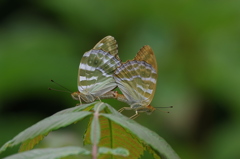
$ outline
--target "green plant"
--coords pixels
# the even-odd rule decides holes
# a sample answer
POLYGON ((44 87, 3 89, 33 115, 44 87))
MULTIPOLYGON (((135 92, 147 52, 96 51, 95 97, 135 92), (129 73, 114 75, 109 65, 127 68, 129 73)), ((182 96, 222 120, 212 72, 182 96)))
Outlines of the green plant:
POLYGON ((169 159, 175 159, 179 158, 178 156, 166 142, 166 141, 155 133, 140 125, 133 120, 124 116, 109 105, 102 102, 95 102, 93 103, 80 105, 60 111, 49 117, 42 120, 30 127, 20 133, 11 140, 6 143, 0 148, 0 153, 10 147, 21 144, 19 151, 22 152, 5 158, 6 159, 38 159, 42 158, 55 159, 73 155, 92 155, 92 159, 101 158, 122 158, 126 157, 131 159, 140 158, 144 151, 146 150, 153 154, 154 158, 169 159), (84 144, 91 144, 93 149, 89 150, 79 147, 70 147, 54 148, 38 149, 30 150, 50 132, 77 122, 78 122, 88 116, 91 116, 89 123, 84 136, 84 144))

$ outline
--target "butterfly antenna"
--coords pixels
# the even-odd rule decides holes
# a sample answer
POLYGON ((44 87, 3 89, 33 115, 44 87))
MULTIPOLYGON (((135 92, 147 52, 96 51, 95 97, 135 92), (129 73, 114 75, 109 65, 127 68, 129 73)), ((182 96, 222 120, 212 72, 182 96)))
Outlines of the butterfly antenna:
POLYGON ((54 89, 49 87, 48 90, 51 90, 61 92, 72 93, 68 91, 67 91, 54 89))
POLYGON ((65 92, 72 93, 70 90, 63 86, 53 80, 50 81, 65 89, 66 90, 68 91, 59 90, 51 88, 47 88, 50 90, 54 90, 56 91, 65 92))
MULTIPOLYGON (((166 107, 153 107, 156 108, 173 108, 173 106, 168 106, 166 107)), ((169 111, 165 111, 158 109, 156 110, 161 111, 167 113, 171 113, 169 111)))

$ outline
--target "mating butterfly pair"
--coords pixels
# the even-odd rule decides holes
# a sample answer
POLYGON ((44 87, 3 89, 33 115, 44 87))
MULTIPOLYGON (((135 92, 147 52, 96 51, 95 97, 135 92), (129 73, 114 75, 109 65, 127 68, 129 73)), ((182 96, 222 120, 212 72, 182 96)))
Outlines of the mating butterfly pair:
POLYGON ((83 100, 88 103, 96 100, 102 98, 115 98, 121 101, 128 103, 131 107, 123 107, 120 112, 125 109, 132 110, 132 109, 136 111, 135 115, 130 118, 134 118, 138 116, 138 112, 145 112, 150 113, 156 109, 150 105, 152 100, 156 89, 157 75, 157 64, 156 59, 152 50, 148 45, 142 47, 133 60, 129 60, 122 64, 118 55, 118 46, 116 40, 111 36, 107 36, 100 41, 89 51, 85 53, 82 58, 79 66, 78 79, 78 88, 79 92, 72 93, 72 97, 77 100, 83 100), (119 87, 123 95, 116 93, 118 92, 111 91, 117 87, 119 87))

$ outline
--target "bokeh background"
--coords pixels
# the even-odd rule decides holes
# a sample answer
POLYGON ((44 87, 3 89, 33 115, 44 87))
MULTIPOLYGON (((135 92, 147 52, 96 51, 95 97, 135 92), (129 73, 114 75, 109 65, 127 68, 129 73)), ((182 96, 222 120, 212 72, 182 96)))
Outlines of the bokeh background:
MULTIPOLYGON (((99 40, 108 35, 114 36, 119 43, 119 55, 122 61, 133 59, 139 49, 144 45, 150 45, 154 50, 158 64, 158 80, 157 89, 152 103, 154 107, 174 105, 173 110, 161 109, 171 112, 155 111, 150 115, 142 114, 136 121, 154 131, 166 140, 182 159, 223 159, 230 158, 235 159, 240 158, 240 74, 240 1, 234 1, 152 1, 115 1, 45 0, 32 1, 28 0, 1 0, 0 5, 0 132, 0 146, 23 130, 40 120, 56 112, 76 105, 77 101, 73 100, 69 94, 47 90, 50 87, 62 89, 49 81, 53 79, 73 91, 77 91, 77 75, 79 63, 83 53, 91 49, 99 40)), ((49 147, 54 147, 66 145, 78 145, 82 142, 82 138, 88 119, 52 133, 39 145, 49 147)), ((109 98, 107 102, 118 109, 127 105, 109 98)), ((1 158, 17 151, 17 147, 0 154, 1 158)), ((129 116, 133 114, 133 110, 123 113, 129 116)), ((142 158, 151 158, 150 154, 145 154, 142 158)))

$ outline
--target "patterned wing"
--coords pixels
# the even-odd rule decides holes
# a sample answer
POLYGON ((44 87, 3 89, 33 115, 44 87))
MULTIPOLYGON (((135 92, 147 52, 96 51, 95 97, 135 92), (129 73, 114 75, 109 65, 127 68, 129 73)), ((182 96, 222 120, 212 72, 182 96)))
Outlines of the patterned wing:
POLYGON ((92 95, 96 97, 99 97, 115 88, 117 86, 114 79, 113 78, 113 74, 115 70, 120 64, 121 63, 118 57, 117 53, 117 51, 118 53, 116 40, 112 37, 111 36, 107 36, 97 43, 95 47, 91 50, 85 53, 84 54, 82 58, 79 66, 78 81, 78 89, 81 94, 90 95, 92 95))
POLYGON ((119 88, 127 99, 130 105, 138 103, 139 104, 143 106, 146 106, 150 104, 153 98, 156 89, 157 75, 157 69, 156 71, 157 65, 156 60, 152 50, 149 46, 145 46, 137 53, 136 57, 133 60, 125 62, 121 66, 116 69, 114 77, 117 83, 119 88))
MULTIPOLYGON (((142 47, 137 54, 134 59, 135 60, 140 61, 144 61, 151 65, 156 71, 157 74, 157 70, 158 71, 156 58, 153 51, 149 45, 146 45, 142 47)), ((155 89, 154 87, 151 99, 152 100, 154 96, 156 89, 156 83, 155 85, 155 89)))
POLYGON ((157 72, 157 63, 156 58, 153 52, 153 51, 149 45, 146 45, 142 47, 137 54, 134 59, 134 60, 139 61, 144 61, 151 65, 157 72))
POLYGON ((107 52, 116 57, 120 62, 120 59, 118 55, 118 45, 115 39, 113 39, 115 38, 111 36, 107 36, 101 40, 95 45, 93 49, 96 50, 104 50, 102 51, 107 52))

